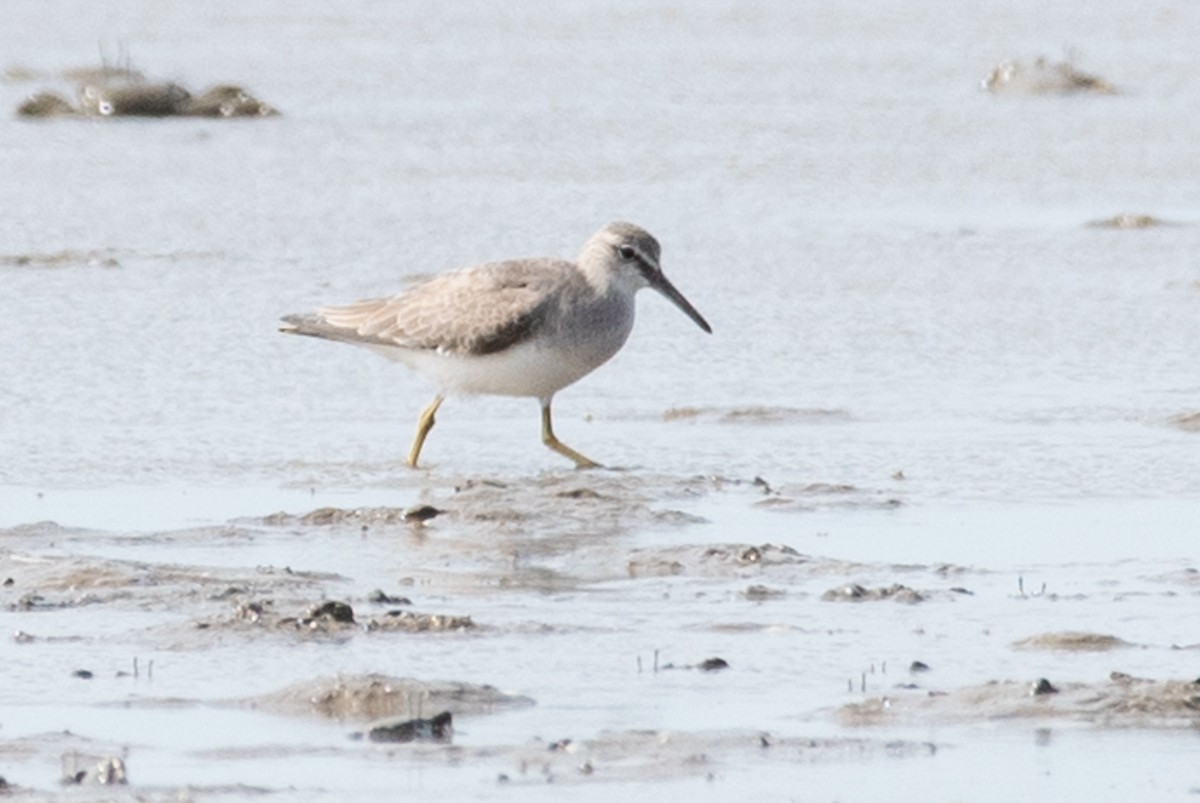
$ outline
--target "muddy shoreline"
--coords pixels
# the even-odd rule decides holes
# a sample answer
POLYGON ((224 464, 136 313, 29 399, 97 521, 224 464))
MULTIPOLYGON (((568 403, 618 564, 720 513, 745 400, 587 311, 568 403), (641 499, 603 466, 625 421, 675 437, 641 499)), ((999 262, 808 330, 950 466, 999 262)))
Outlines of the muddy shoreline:
MULTIPOLYGON (((173 783, 140 785, 155 739, 105 740, 106 727, 70 726, 71 710, 102 724, 108 711, 165 712, 215 719, 248 715, 274 722, 257 736, 230 723, 241 747, 201 746, 185 751, 186 763, 222 775, 213 762, 281 761, 400 762, 503 786, 715 781, 753 766, 786 773, 808 766, 933 760, 959 743, 961 731, 991 724, 1007 732, 1086 727, 1111 733, 1194 732, 1200 725, 1200 683, 1180 674, 1141 675, 1141 653, 1186 656, 1198 647, 1110 633, 1052 629, 1054 607, 1092 607, 1118 592, 1068 594, 1014 583, 1010 572, 952 564, 892 564, 825 557, 778 542, 688 542, 712 498, 804 525, 802 506, 760 506, 769 493, 786 499, 788 483, 602 473, 556 475, 528 481, 476 480, 422 493, 423 503, 402 508, 329 506, 243 518, 216 526, 154 532, 103 532, 32 523, 0 531, 0 603, 22 684, 62 696, 67 735, 33 729, 8 742, 8 765, 48 789, 47 767, 62 764, 63 783, 99 790, 129 782, 139 793, 167 794, 173 783), (763 674, 791 685, 816 652, 831 650, 843 673, 788 699, 782 719, 768 705, 702 707, 749 690, 761 698, 763 674), (571 696, 584 701, 597 668, 610 677, 605 697, 637 727, 588 726, 557 713, 571 696), (970 632, 1033 606, 1039 609, 1010 639, 970 632), (646 690, 666 684, 675 711, 658 726, 643 711, 646 690), (297 743, 276 742, 272 734, 288 721, 304 722, 308 735, 297 743), (584 644, 636 644, 615 662, 584 644), (516 646, 539 659, 505 668, 495 662, 516 646), (360 655, 333 675, 321 670, 326 654, 338 665, 347 651, 360 655), (238 554, 274 554, 288 562, 269 565, 238 560, 238 554), (214 664, 235 670, 219 683, 201 679, 214 664), (361 553, 321 570, 322 554, 361 553), (185 559, 190 552, 223 557, 221 565, 185 559), (869 645, 870 665, 856 663, 857 644, 869 645), (887 633, 907 620, 908 638, 887 633), (973 657, 955 667, 962 649, 973 657)), ((1196 567, 1188 565, 1137 580, 1139 607, 1197 595, 1196 567)), ((792 487, 799 498, 821 498, 852 516, 886 516, 896 507, 850 488, 816 488, 792 487)), ((1120 588, 1135 580, 1119 565, 1058 567, 1058 584, 1072 575, 1120 588)), ((241 787, 198 785, 186 772, 178 781, 204 800, 239 796, 241 787)))

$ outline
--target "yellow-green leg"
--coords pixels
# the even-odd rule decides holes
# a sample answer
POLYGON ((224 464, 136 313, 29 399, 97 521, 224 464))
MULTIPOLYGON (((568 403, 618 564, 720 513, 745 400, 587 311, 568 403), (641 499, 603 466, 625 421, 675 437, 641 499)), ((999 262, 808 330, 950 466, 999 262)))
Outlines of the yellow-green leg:
POLYGON ((445 398, 439 393, 422 413, 419 419, 417 432, 407 460, 408 466, 416 468, 419 455, 428 434, 435 424, 435 414, 445 398))
POLYGON ((551 415, 550 400, 541 400, 542 418, 542 441, 549 448, 575 462, 577 469, 603 468, 603 466, 577 452, 559 441, 553 432, 551 415))

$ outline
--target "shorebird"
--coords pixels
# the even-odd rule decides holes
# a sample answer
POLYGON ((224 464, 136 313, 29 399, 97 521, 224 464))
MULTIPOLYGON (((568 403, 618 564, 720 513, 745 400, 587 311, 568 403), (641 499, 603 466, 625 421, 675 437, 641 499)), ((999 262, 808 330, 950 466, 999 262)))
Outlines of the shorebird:
POLYGON ((585 469, 601 465, 560 442, 552 430, 551 403, 556 392, 574 383, 613 357, 627 340, 635 319, 635 292, 648 287, 660 292, 709 334, 711 326, 661 272, 659 243, 648 232, 628 222, 612 222, 588 239, 576 261, 536 258, 487 263, 446 273, 390 297, 318 309, 315 313, 285 316, 280 331, 365 346, 424 375, 436 384, 440 391, 422 413, 406 463, 414 469, 440 406, 448 394, 482 394, 537 398, 541 406, 543 444, 585 469))

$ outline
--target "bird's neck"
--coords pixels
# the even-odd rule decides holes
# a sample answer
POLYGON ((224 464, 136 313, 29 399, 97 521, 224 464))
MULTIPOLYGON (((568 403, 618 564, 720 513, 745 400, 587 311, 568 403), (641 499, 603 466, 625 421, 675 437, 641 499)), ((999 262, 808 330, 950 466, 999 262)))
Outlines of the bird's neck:
POLYGON ((589 244, 578 257, 577 264, 581 275, 597 295, 603 296, 608 295, 616 290, 610 255, 608 246, 603 244, 589 244))

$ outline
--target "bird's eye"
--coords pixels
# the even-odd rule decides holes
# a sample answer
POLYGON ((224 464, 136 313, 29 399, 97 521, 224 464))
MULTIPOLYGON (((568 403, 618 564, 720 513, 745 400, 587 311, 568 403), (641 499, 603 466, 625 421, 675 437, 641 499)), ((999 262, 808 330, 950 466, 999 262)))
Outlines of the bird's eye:
POLYGON ((637 255, 635 250, 630 246, 626 245, 618 246, 617 251, 620 257, 625 260, 634 260, 637 255))

